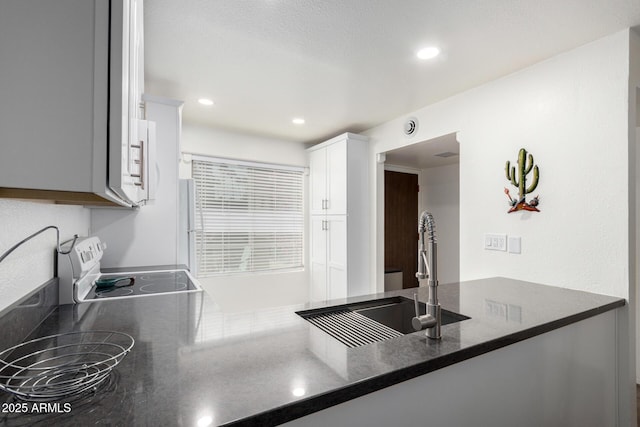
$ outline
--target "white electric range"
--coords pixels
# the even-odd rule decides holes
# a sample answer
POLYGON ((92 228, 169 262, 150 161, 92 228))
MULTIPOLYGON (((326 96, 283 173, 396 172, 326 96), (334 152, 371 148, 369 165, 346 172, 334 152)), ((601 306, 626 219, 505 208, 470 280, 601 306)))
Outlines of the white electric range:
POLYGON ((116 299, 152 296, 170 293, 201 292, 203 288, 187 269, 155 269, 151 267, 146 271, 127 271, 115 273, 102 273, 100 263, 107 244, 95 237, 79 238, 68 255, 60 255, 58 262, 58 275, 60 279, 60 304, 68 304, 94 302, 116 299))

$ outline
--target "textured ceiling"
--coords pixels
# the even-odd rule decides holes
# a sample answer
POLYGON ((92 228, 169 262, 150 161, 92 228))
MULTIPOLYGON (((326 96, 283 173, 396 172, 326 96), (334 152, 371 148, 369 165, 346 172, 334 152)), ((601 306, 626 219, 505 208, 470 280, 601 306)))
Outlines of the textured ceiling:
POLYGON ((145 0, 145 41, 146 93, 185 100, 183 115, 185 123, 197 123, 241 132, 309 143, 323 140, 345 131, 359 132, 593 40, 640 23, 640 0, 246 0, 145 0), (441 48, 443 54, 431 62, 419 62, 414 52, 421 47, 434 44, 441 48), (210 97, 217 104, 212 107, 203 107, 196 102, 199 97, 210 97), (300 116, 306 118, 306 125, 294 126, 290 119, 300 116))

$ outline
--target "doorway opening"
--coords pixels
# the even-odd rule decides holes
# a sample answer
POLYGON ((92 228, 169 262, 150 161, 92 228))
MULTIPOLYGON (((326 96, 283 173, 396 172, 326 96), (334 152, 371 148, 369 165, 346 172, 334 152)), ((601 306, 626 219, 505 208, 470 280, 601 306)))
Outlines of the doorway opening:
POLYGON ((459 282, 459 170, 460 148, 455 132, 390 151, 385 153, 384 176, 384 291, 411 288, 419 285, 415 275, 417 268, 417 254, 419 242, 417 229, 419 214, 426 209, 433 214, 435 220, 438 245, 438 279, 440 283, 459 282))

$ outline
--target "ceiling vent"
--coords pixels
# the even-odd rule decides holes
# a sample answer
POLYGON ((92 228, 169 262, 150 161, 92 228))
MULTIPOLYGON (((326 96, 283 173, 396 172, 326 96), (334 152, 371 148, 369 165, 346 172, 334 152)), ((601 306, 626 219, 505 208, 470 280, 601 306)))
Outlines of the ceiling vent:
POLYGON ((440 153, 433 155, 435 156, 443 158, 458 156, 458 153, 456 153, 447 151, 445 152, 440 153))
POLYGON ((418 128, 418 120, 414 117, 408 118, 404 125, 404 134, 407 136, 412 136, 417 132, 418 128))

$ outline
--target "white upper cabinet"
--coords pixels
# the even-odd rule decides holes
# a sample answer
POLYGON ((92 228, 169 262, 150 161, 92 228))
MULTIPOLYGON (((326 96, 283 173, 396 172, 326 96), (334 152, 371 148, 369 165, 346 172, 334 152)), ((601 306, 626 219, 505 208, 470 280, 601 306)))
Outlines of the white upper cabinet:
POLYGON ((138 172, 147 170, 144 164, 148 158, 145 148, 140 149, 137 124, 143 116, 140 107, 143 82, 142 0, 62 0, 33 2, 21 0, 3 0, 0 9, 0 192, 0 197, 48 199, 64 203, 133 206, 144 200, 146 192, 138 172))
POLYGON ((355 202, 359 192, 363 191, 361 172, 366 170, 366 138, 359 135, 347 133, 323 143, 309 149, 310 177, 310 209, 312 215, 324 214, 329 215, 343 215, 348 213, 348 203, 355 202), (349 161, 353 164, 352 169, 348 170, 349 161))

